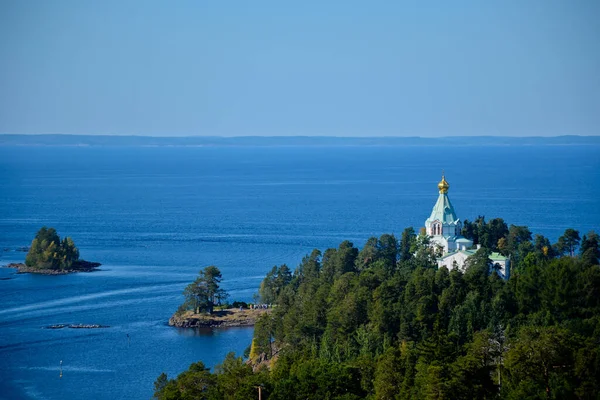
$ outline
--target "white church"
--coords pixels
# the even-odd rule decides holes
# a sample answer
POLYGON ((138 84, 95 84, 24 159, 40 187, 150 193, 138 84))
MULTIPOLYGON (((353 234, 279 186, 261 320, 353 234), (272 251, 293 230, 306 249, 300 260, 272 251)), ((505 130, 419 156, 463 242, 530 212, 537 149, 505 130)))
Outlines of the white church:
MULTIPOLYGON (((437 259, 438 267, 446 266, 449 269, 458 268, 464 272, 466 260, 475 253, 480 246, 478 244, 477 249, 473 249, 473 242, 470 240, 461 236, 462 224, 460 220, 457 216, 448 196, 449 185, 443 174, 442 179, 438 184, 439 196, 428 219, 425 222, 426 233, 430 238, 432 245, 440 249, 443 254, 437 259)), ((502 255, 494 252, 489 256, 499 275, 506 280, 509 276, 510 260, 502 255)))

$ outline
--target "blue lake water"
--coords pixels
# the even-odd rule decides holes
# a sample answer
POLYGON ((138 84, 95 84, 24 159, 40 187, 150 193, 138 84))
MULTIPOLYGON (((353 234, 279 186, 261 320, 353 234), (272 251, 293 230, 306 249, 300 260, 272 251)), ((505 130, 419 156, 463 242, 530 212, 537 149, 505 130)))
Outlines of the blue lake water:
POLYGON ((142 399, 151 398, 153 380, 163 371, 172 377, 200 359, 213 368, 229 350, 241 354, 251 341, 252 329, 242 328, 197 332, 167 327, 166 322, 182 300, 181 292, 203 266, 214 264, 222 270, 224 287, 234 299, 250 301, 264 275, 273 265, 285 263, 293 267, 313 248, 326 249, 348 238, 360 247, 370 236, 400 232, 407 226, 421 227, 438 197, 436 185, 443 169, 451 186, 449 194, 460 219, 503 217, 508 223, 526 225, 554 241, 570 226, 583 232, 600 229, 600 146, 458 146, 454 147, 157 147, 0 147, 0 264, 24 260, 25 254, 14 249, 28 245, 41 225, 54 226, 61 236, 72 236, 84 259, 103 263, 101 271, 63 276, 16 275, 12 269, 0 268, 0 292, 0 397, 11 399, 142 399), (60 323, 105 324, 111 328, 92 330, 49 330, 42 327, 60 323), (63 377, 59 378, 59 362, 63 360, 63 377))

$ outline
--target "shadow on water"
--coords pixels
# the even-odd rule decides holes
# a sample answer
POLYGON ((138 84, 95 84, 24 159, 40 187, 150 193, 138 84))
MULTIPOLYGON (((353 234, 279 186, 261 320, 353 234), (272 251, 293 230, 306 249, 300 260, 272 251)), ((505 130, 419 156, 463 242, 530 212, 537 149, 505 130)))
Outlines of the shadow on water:
POLYGON ((237 331, 246 330, 253 330, 254 327, 250 326, 251 327, 230 327, 212 328, 208 327, 186 328, 177 328, 173 327, 179 336, 186 337, 212 337, 220 335, 237 331))

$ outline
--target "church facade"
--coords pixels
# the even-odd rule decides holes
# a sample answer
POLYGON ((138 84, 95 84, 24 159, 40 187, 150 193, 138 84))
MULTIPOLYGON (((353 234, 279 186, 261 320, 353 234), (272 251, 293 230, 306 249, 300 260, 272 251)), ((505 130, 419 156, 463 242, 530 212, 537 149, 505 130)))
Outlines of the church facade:
POLYGON ((463 250, 469 248, 473 245, 472 241, 461 236, 462 223, 457 216, 448 196, 449 185, 444 176, 442 176, 442 180, 438 183, 439 195, 437 201, 434 206, 430 216, 425 222, 426 233, 431 237, 431 243, 435 246, 440 246, 443 250, 444 254, 458 250, 463 250))
MULTIPOLYGON (((450 186, 443 175, 441 180, 438 185, 439 195, 437 200, 429 217, 425 222, 425 229, 426 233, 430 238, 431 245, 438 249, 441 255, 437 260, 438 267, 446 266, 449 269, 457 268, 464 270, 467 259, 475 253, 477 249, 472 249, 473 245, 473 241, 461 236, 462 224, 461 220, 457 216, 453 206, 448 196, 450 186)), ((494 267, 502 278, 508 279, 509 267, 509 259, 498 253, 492 253, 490 256, 494 267)))

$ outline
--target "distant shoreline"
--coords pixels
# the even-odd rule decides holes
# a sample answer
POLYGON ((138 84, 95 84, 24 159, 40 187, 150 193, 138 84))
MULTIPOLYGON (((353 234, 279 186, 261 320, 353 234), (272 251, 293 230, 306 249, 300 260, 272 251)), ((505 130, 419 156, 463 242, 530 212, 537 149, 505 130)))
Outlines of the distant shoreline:
POLYGON ((436 137, 399 137, 391 136, 369 137, 313 136, 238 136, 234 137, 196 136, 163 137, 157 136, 78 135, 60 134, 0 134, 0 146, 51 146, 74 147, 350 147, 365 146, 369 147, 386 146, 396 147, 429 146, 557 146, 600 145, 600 136, 579 136, 575 135, 555 136, 529 136, 525 137, 503 136, 458 136, 436 137))

